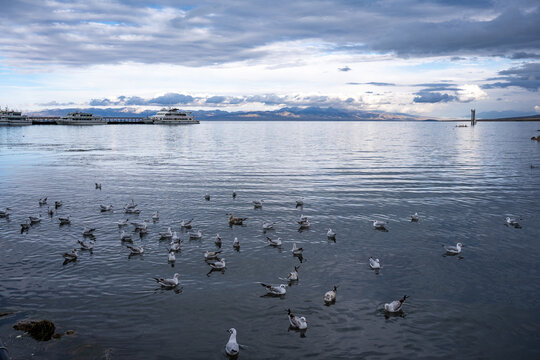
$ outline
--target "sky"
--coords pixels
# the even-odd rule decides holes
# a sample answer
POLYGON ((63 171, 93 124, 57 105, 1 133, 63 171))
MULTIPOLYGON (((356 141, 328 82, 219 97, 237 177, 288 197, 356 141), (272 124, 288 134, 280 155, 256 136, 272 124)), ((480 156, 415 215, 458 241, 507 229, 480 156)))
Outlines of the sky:
POLYGON ((188 110, 208 110, 245 111, 314 106, 410 114, 422 117, 467 118, 472 107, 483 114, 515 116, 540 113, 540 0, 396 0, 382 1, 336 0, 332 1, 310 0, 147 1, 99 0, 68 1, 52 0, 0 0, 0 106, 26 111, 56 108, 127 107, 138 110, 175 106, 188 110))

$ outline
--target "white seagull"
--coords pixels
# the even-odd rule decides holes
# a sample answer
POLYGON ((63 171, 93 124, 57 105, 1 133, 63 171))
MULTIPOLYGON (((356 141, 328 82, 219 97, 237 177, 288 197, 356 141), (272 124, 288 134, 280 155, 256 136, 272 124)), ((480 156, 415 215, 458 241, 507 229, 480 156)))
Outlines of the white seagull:
POLYGON ((127 248, 130 249, 130 255, 142 255, 144 252, 144 248, 141 246, 134 246, 129 244, 128 243, 127 248))
POLYGON ((171 239, 171 242, 176 242, 174 243, 178 242, 179 244, 180 240, 178 236, 176 230, 175 233, 174 231, 171 239))
POLYGON ((100 208, 101 212, 112 211, 113 207, 111 203, 110 205, 100 205, 100 208))
POLYGON ((303 251, 303 248, 297 248, 296 244, 294 241, 292 251, 293 255, 298 255, 296 256, 302 255, 303 251))
POLYGON ((379 259, 376 259, 372 257, 370 257, 369 260, 369 266, 374 270, 380 269, 381 267, 379 259))
POLYGON ((10 211, 11 209, 9 208, 5 208, 5 210, 0 210, 0 218, 5 218, 9 216, 10 215, 10 211))
POLYGON ((212 269, 221 270, 225 268, 226 267, 225 258, 223 258, 218 261, 213 263, 209 263, 209 265, 212 269))
POLYGON ((262 228, 263 226, 263 231, 266 231, 274 229, 274 223, 272 222, 263 222, 262 228))
POLYGON ((218 235, 220 234, 216 234, 215 239, 215 244, 219 247, 221 247, 222 243, 222 238, 218 235))
POLYGON ((279 237, 275 240, 271 239, 270 237, 266 237, 266 238, 269 243, 269 245, 273 246, 278 247, 282 245, 282 241, 280 237, 279 237))
POLYGON ((128 224, 129 220, 130 219, 125 219, 127 220, 120 220, 115 223, 120 227, 126 226, 128 224))
POLYGON ((138 206, 137 205, 137 204, 133 202, 135 201, 132 198, 131 203, 129 203, 125 205, 125 209, 133 209, 138 206))
POLYGON ((168 262, 174 262, 176 261, 175 252, 176 251, 170 250, 168 254, 168 262))
POLYGON ((392 313, 395 313, 401 311, 402 307, 403 304, 408 296, 406 295, 404 295, 402 299, 393 301, 390 303, 386 303, 384 306, 385 311, 392 313))
POLYGON ((205 194, 204 196, 205 200, 209 201, 210 199, 210 195, 209 194, 205 194))
POLYGON ((73 249, 71 252, 67 252, 62 254, 66 261, 73 261, 77 260, 78 256, 78 249, 73 249))
POLYGON ((303 198, 299 198, 301 199, 297 199, 296 202, 296 207, 303 206, 304 204, 303 198))
POLYGON ((30 224, 35 224, 41 222, 42 218, 40 214, 38 217, 31 216, 29 217, 30 221, 30 224))
POLYGON ((147 220, 142 220, 144 221, 132 221, 131 223, 135 228, 135 230, 147 229, 147 220))
POLYGON ((520 225, 517 218, 506 217, 506 223, 508 226, 512 226, 518 228, 520 227, 520 225))
POLYGON ((121 234, 121 241, 132 242, 132 235, 130 234, 128 234, 123 230, 121 234))
POLYGON ((192 223, 193 219, 192 219, 188 221, 182 220, 181 219, 180 224, 181 228, 191 229, 192 227, 192 223))
POLYGON ((300 266, 294 266, 294 271, 290 272, 287 277, 288 280, 291 281, 297 281, 298 279, 298 270, 300 266))
POLYGON ((418 222, 419 220, 419 216, 417 212, 414 213, 416 214, 411 215, 411 222, 418 222))
POLYGON ((179 280, 177 279, 181 276, 179 275, 181 274, 175 273, 173 277, 174 278, 169 279, 161 278, 154 278, 158 284, 165 288, 171 289, 175 287, 179 284, 179 280))
POLYGON ((60 225, 69 224, 71 223, 70 216, 69 214, 67 217, 60 217, 58 218, 60 222, 60 225))
POLYGON ((196 231, 189 232, 189 238, 192 239, 201 239, 202 237, 202 231, 200 230, 196 231))
POLYGON ((204 256, 205 260, 217 259, 219 254, 223 251, 221 250, 217 251, 205 251, 204 256))
POLYGON ((240 248, 240 243, 237 237, 235 237, 233 243, 233 248, 238 249, 240 248))
POLYGON ((288 309, 288 315, 290 324, 293 328, 302 330, 307 329, 307 321, 305 317, 300 317, 296 316, 292 313, 290 309, 288 309))
POLYGON ((159 211, 156 211, 156 212, 152 214, 152 220, 154 221, 158 221, 159 219, 159 211))
POLYGON ((180 249, 180 243, 178 242, 171 241, 169 251, 173 251, 178 252, 180 249))
POLYGON ((171 229, 172 228, 168 227, 167 231, 159 233, 161 239, 168 239, 172 238, 173 234, 171 229))
POLYGON ((228 341, 225 347, 226 354, 232 357, 238 356, 239 352, 239 345, 237 342, 236 338, 237 332, 235 328, 229 328, 231 329, 227 330, 230 334, 229 340, 228 341))
POLYGON ((335 240, 336 236, 336 234, 330 227, 327 232, 327 236, 330 240, 331 239, 335 240))
POLYGON ((40 198, 39 201, 39 206, 41 206, 47 204, 47 197, 43 198, 40 198))
POLYGON ((262 207, 264 200, 254 200, 256 201, 252 201, 252 202, 254 206, 254 208, 262 208, 262 207))
POLYGON ((449 246, 443 245, 443 246, 445 249, 447 254, 454 255, 460 254, 462 250, 463 244, 461 243, 457 243, 456 246, 449 246))
POLYGON ((386 221, 374 220, 369 220, 373 223, 373 227, 376 229, 380 230, 384 230, 387 228, 385 227, 387 223, 386 221))
POLYGON ((325 293, 324 297, 324 301, 327 305, 328 304, 335 302, 336 298, 337 286, 334 286, 332 290, 325 293))
POLYGON ((279 296, 287 294, 286 293, 286 289, 287 285, 283 284, 275 285, 270 285, 262 283, 261 282, 261 286, 265 287, 269 295, 275 295, 279 296))

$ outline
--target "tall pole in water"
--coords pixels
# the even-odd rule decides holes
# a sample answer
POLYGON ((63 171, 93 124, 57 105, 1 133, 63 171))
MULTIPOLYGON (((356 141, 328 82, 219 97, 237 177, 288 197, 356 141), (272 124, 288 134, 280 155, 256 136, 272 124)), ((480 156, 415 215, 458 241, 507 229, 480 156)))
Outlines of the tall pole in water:
POLYGON ((471 109, 471 126, 474 126, 476 124, 475 113, 475 109, 471 109))

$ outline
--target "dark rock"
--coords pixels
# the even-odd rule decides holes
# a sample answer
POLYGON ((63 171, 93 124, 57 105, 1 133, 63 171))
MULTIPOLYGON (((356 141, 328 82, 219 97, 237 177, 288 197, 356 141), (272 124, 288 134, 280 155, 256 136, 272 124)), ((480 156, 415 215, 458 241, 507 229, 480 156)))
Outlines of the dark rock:
POLYGON ((531 136, 531 140, 537 140, 537 138, 533 136, 532 138, 531 136))
POLYGON ((55 325, 51 321, 47 320, 36 320, 24 321, 24 320, 19 322, 12 327, 16 330, 24 331, 28 333, 35 339, 39 341, 46 341, 50 340, 54 333, 55 329, 55 325))
POLYGON ((74 335, 75 333, 75 331, 73 330, 67 330, 65 333, 65 335, 74 335))
POLYGON ((13 312, 4 312, 0 313, 0 318, 6 316, 13 314, 13 312))
POLYGON ((63 335, 64 334, 56 333, 52 335, 52 338, 56 339, 60 339, 63 335))

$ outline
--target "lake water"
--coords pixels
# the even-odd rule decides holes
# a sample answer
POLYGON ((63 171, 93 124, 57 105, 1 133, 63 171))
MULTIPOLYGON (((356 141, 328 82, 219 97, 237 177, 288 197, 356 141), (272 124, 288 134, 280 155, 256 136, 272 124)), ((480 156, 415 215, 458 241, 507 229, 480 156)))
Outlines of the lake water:
POLYGON ((388 359, 405 358, 475 358, 496 359, 540 357, 540 301, 540 144, 528 139, 539 134, 540 123, 479 123, 476 127, 456 128, 455 123, 371 122, 206 122, 194 126, 118 125, 86 127, 42 126, 0 129, 0 208, 11 207, 10 220, 0 219, 0 311, 14 313, 0 318, 0 336, 14 359, 42 358, 47 359, 223 359, 230 326, 238 330, 238 342, 248 347, 240 351, 241 359, 344 358, 388 359), (159 209, 160 221, 149 225, 148 235, 134 243, 144 245, 145 255, 131 258, 115 222, 126 217, 121 208, 133 198, 143 212, 129 219, 149 219, 159 209), (11 328, 19 320, 32 318, 53 320, 59 332, 75 330, 75 335, 40 343, 11 328), (298 283, 290 285, 284 298, 263 297, 265 290, 258 282, 278 284, 301 262, 290 253, 294 241, 305 250, 298 283), (81 252, 78 261, 63 265, 62 253, 76 247, 85 225, 97 228, 94 253, 81 252), (214 234, 222 235, 226 271, 210 273, 202 255, 205 250, 215 250, 214 234), (167 261, 168 241, 160 241, 158 233, 170 226, 184 240, 173 269, 167 261), (307 318, 308 328, 304 334, 289 330, 286 308, 307 318), (204 233, 203 240, 189 240, 177 221, 190 218, 204 233), (161 290, 152 277, 172 277, 175 272, 181 273, 179 290, 161 290), (401 316, 385 316, 382 305, 408 294, 401 316), (37 200, 46 196, 64 203, 51 219, 37 200), (461 256, 445 256, 441 244, 465 244, 461 256), (336 304, 325 307, 322 296, 335 285, 339 285, 336 304), (41 213, 43 221, 21 234, 20 223, 41 213), (248 218, 244 226, 228 227, 228 213, 248 218), (310 218, 311 229, 299 233, 297 221, 302 213, 310 218), (283 238, 282 249, 271 248, 265 242, 265 235, 283 238), (388 232, 373 230, 370 219, 388 220, 388 232), (380 258, 383 267, 377 275, 368 265, 369 256, 380 258), (505 216, 521 217, 522 229, 505 226, 505 216), (72 224, 60 227, 57 216, 71 214, 72 224), (262 221, 274 221, 276 230, 263 234, 262 221), (336 243, 325 237, 329 226, 337 232, 336 243), (100 213, 99 204, 112 204, 115 211, 100 213), (264 199, 263 209, 253 209, 252 200, 264 199), (242 243, 239 253, 231 245, 235 236, 242 243), (295 199, 304 197, 304 208, 295 208, 295 199), (420 222, 409 222, 414 211, 420 214, 420 222), (95 190, 94 182, 102 182, 102 190, 95 190))

